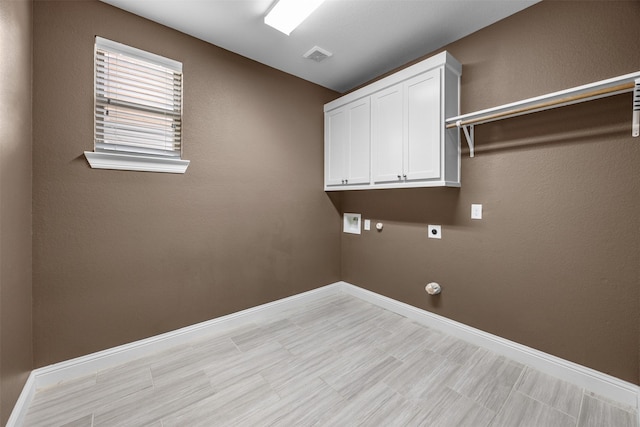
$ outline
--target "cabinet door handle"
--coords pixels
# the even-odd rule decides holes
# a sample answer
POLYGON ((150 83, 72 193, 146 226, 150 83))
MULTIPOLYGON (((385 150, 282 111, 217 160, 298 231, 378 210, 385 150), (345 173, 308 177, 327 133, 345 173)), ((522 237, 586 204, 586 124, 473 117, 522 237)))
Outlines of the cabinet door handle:
POLYGON ((348 184, 348 179, 345 179, 344 182, 346 184, 348 184))
POLYGON ((407 175, 405 174, 403 174, 403 179, 405 179, 406 181, 407 175))
POLYGON ((401 175, 397 175, 397 178, 400 179, 401 179, 401 175))

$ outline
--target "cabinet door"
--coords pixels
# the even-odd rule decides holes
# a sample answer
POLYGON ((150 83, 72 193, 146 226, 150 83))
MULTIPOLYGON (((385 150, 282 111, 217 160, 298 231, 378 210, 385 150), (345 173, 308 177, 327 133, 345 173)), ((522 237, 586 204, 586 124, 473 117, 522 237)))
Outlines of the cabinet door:
POLYGON ((439 178, 441 174, 441 143, 443 123, 441 115, 441 69, 435 69, 407 81, 405 85, 407 108, 405 118, 406 139, 404 154, 404 171, 407 180, 418 180, 439 178))
POLYGON ((370 166, 371 164, 370 151, 371 142, 370 137, 371 128, 370 101, 369 97, 354 102, 348 105, 349 123, 349 143, 347 151, 347 157, 348 173, 346 176, 349 184, 366 184, 370 182, 370 166))
POLYGON ((402 83, 372 95, 371 106, 372 133, 371 137, 373 154, 373 182, 400 182, 403 174, 403 98, 402 83))
POLYGON ((370 119, 370 99, 367 97, 325 114, 325 184, 329 186, 351 184, 366 184, 370 182, 370 166, 371 162, 370 153, 370 119))
POLYGON ((341 185, 347 176, 346 152, 349 142, 349 118, 347 108, 342 108, 325 113, 325 185, 341 185))

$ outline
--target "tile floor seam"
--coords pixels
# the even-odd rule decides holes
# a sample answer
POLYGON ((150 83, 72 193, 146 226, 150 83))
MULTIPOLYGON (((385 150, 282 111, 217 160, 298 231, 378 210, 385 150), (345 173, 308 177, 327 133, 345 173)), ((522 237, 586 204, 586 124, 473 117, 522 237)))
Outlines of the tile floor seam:
POLYGON ((146 369, 148 369, 150 375, 151 381, 151 386, 153 390, 156 390, 156 386, 154 377, 153 372, 150 366, 146 369))
MULTIPOLYGON (((579 416, 575 416, 572 415, 541 400, 527 394, 519 390, 515 390, 515 393, 519 393, 527 398, 528 398, 545 406, 561 413, 577 420, 579 419, 579 416)), ((579 415, 579 411, 578 414, 579 415)))
MULTIPOLYGON (((621 410, 626 412, 630 412, 635 414, 640 408, 636 408, 616 402, 601 396, 593 392, 588 391, 583 389, 583 392, 588 395, 591 393, 590 397, 608 405, 611 405, 621 410)), ((638 392, 638 397, 640 400, 640 389, 638 392)))
POLYGON ((576 418, 576 427, 579 427, 579 425, 583 408, 586 395, 586 391, 583 390, 580 403, 580 408, 578 412, 578 414, 576 418))
POLYGON ((502 404, 499 409, 495 410, 494 415, 491 420, 488 426, 492 426, 494 423, 496 419, 501 413, 507 402, 508 402, 515 390, 517 385, 521 381, 527 370, 525 366, 521 372, 518 378, 514 383, 509 393, 506 398, 502 403, 502 404))
POLYGON ((514 383, 514 388, 518 389, 526 380, 528 378, 530 370, 529 367, 525 366, 522 373, 519 377, 515 384, 514 383))

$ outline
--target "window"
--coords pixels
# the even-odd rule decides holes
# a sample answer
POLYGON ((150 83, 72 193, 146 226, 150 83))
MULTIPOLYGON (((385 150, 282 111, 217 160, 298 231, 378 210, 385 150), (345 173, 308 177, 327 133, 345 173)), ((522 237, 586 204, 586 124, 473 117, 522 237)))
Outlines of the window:
POLYGON ((94 151, 84 153, 92 168, 184 173, 190 161, 181 159, 182 149, 182 63, 96 36, 95 46, 94 115, 94 151))

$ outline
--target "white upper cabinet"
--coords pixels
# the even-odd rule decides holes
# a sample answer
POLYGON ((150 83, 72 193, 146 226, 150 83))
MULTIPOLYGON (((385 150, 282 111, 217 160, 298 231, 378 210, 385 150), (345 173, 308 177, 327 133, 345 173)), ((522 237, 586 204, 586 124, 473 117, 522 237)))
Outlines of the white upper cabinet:
POLYGON ((404 174, 406 180, 414 180, 437 179, 441 177, 441 148, 442 134, 444 130, 444 116, 440 109, 442 91, 440 90, 441 82, 440 76, 441 70, 436 69, 404 82, 405 106, 404 122, 403 127, 407 130, 404 143, 404 174))
POLYGON ((368 184, 370 180, 370 98, 363 98, 331 111, 325 115, 325 186, 340 186, 360 184, 368 184))
POLYGON ((459 85, 461 66, 449 53, 443 52, 351 93, 325 105, 325 190, 348 190, 442 186, 460 186, 460 142, 458 129, 445 130, 444 119, 459 109, 459 85), (359 156, 364 156, 370 166, 365 167, 359 156), (364 129, 368 122, 368 131, 364 129))
POLYGON ((392 182, 399 183, 416 180, 438 179, 440 175, 442 116, 440 109, 441 102, 440 93, 440 69, 435 69, 376 93, 372 95, 372 123, 373 183, 385 183, 392 182))
POLYGON ((372 102, 372 125, 373 177, 373 182, 398 182, 402 179, 403 171, 404 132, 403 127, 403 90, 402 83, 376 93, 371 96, 372 102))

